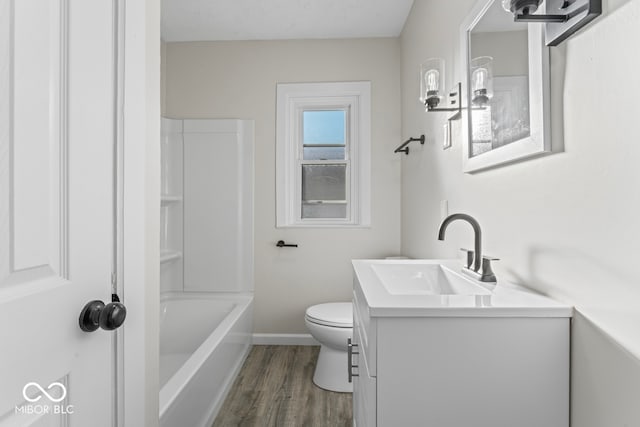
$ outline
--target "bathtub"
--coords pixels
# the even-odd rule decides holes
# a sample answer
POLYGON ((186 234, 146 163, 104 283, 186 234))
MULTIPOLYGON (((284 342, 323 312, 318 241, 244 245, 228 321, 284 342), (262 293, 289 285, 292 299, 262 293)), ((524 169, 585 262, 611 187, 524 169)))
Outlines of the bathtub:
POLYGON ((252 324, 252 295, 242 294, 166 293, 161 297, 160 312, 160 386, 159 405, 160 427, 189 427, 210 426, 221 406, 250 349, 252 324))

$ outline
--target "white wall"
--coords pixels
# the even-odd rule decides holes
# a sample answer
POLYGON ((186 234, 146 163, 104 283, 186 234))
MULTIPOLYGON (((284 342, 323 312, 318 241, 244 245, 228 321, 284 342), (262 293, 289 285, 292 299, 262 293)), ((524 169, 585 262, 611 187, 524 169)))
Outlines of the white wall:
POLYGON ((485 252, 502 258, 495 266, 498 277, 521 283, 575 306, 577 314, 573 322, 572 353, 572 426, 581 427, 640 425, 640 326, 640 281, 637 267, 640 254, 640 201, 639 180, 640 138, 639 115, 640 80, 637 75, 640 64, 636 43, 640 38, 640 0, 602 1, 605 12, 594 23, 551 52, 553 144, 565 147, 563 152, 472 175, 462 174, 461 140, 457 137, 451 150, 441 150, 443 116, 424 112, 418 101, 418 71, 420 62, 431 56, 443 56, 449 66, 448 78, 460 80, 458 26, 475 0, 416 0, 402 35, 402 128, 404 137, 425 131, 430 142, 402 160, 402 250, 411 257, 456 257, 459 247, 472 244, 471 228, 463 225, 450 226, 445 243, 436 240, 440 216, 440 200, 449 200, 449 212, 466 212, 476 217, 482 226, 485 252))
POLYGON ((400 141, 400 52, 398 39, 359 40, 166 43, 166 116, 177 118, 242 118, 255 120, 255 333, 306 333, 303 319, 306 307, 316 303, 350 299, 352 286, 351 259, 383 256, 398 253, 400 248, 400 156, 391 152, 400 141), (365 229, 275 229, 275 141, 276 83, 290 82, 356 81, 371 80, 372 87, 372 228, 365 229), (274 247, 279 239, 300 245, 297 249, 274 247))

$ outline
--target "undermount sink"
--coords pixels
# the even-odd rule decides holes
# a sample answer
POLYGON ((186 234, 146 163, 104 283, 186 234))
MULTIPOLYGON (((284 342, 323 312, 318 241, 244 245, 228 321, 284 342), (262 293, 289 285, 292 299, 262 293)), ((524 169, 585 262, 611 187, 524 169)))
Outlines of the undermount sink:
POLYGON ((395 264, 375 264, 370 266, 385 289, 390 295, 490 295, 491 291, 469 279, 441 264, 418 264, 399 263, 395 264))

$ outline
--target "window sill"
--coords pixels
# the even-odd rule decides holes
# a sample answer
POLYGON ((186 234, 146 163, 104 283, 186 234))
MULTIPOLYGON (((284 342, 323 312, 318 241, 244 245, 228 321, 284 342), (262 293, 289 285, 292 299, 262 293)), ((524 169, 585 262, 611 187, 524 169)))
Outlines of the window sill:
POLYGON ((347 228, 358 229, 368 229, 372 228, 371 224, 310 224, 287 224, 285 225, 276 225, 276 229, 295 228, 302 228, 306 229, 311 228, 328 228, 343 229, 347 228))

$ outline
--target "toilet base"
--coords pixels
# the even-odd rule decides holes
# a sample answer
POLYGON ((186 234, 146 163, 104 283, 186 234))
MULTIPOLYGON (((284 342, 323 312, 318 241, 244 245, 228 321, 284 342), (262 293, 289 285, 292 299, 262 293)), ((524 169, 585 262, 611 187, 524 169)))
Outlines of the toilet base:
POLYGON ((347 359, 347 352, 338 350, 322 345, 320 350, 313 378, 314 384, 323 389, 338 392, 353 392, 353 384, 348 382, 347 359))

